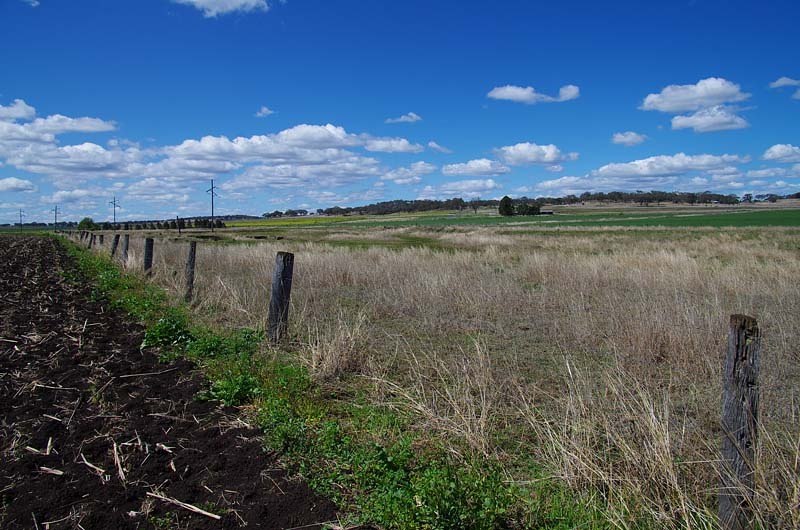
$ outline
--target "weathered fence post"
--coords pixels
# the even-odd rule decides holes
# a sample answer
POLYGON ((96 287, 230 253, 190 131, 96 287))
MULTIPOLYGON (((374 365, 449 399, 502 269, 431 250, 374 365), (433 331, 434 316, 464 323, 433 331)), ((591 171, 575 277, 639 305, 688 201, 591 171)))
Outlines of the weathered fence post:
POLYGON ((99 236, 99 245, 101 248, 104 244, 104 236, 105 235, 101 234, 99 236))
POLYGON ((185 269, 185 274, 186 278, 185 283, 185 301, 188 302, 192 301, 195 272, 196 255, 197 241, 190 241, 189 248, 185 269))
POLYGON ((93 247, 95 239, 95 235, 94 234, 90 234, 88 242, 88 247, 86 248, 90 249, 93 247))
POLYGON ((149 276, 151 273, 153 259, 153 255, 154 239, 152 238, 145 238, 144 259, 144 270, 145 274, 149 276))
POLYGON ((278 252, 276 258, 272 282, 271 295, 269 307, 269 317, 268 334, 270 342, 277 342, 283 339, 286 335, 288 324, 288 317, 293 271, 293 264, 294 254, 286 252, 278 252))
POLYGON ((754 459, 757 440, 759 392, 758 381, 761 347, 761 339, 757 321, 750 316, 731 315, 723 385, 721 489, 719 495, 719 514, 721 529, 726 530, 743 530, 752 528, 752 511, 755 463, 754 459))
POLYGON ((122 247, 121 254, 122 264, 126 264, 128 259, 128 255, 130 236, 129 234, 125 234, 123 238, 123 242, 122 247))
POLYGON ((120 234, 115 234, 113 239, 111 248, 110 255, 113 258, 115 255, 120 239, 120 234))

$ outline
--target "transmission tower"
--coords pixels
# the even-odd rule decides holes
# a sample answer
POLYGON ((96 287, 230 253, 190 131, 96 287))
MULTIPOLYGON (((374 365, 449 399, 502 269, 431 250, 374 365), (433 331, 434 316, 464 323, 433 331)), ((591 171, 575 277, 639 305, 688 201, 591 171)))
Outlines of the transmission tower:
POLYGON ((219 188, 214 185, 214 181, 215 180, 211 179, 211 188, 205 191, 206 193, 210 193, 211 197, 211 227, 212 233, 214 230, 215 219, 214 210, 214 197, 219 195, 214 191, 219 188))
POLYGON ((108 203, 113 206, 113 222, 115 226, 116 224, 116 210, 120 208, 122 208, 121 207, 116 199, 115 195, 114 195, 113 200, 108 203))
POLYGON ((21 231, 23 227, 22 220, 24 216, 26 216, 25 212, 21 209, 19 209, 19 225, 20 231, 21 231))
POLYGON ((52 211, 54 214, 54 232, 57 232, 58 215, 59 209, 57 203, 52 211))

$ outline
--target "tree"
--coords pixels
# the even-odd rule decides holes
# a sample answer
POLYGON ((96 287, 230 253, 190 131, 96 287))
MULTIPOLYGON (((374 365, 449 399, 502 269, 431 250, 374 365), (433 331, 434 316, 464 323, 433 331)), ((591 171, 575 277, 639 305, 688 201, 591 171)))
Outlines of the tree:
POLYGON ((512 199, 508 196, 504 196, 500 201, 499 206, 499 214, 503 216, 514 216, 514 208, 512 199))
POLYGON ((516 215, 528 216, 532 216, 539 215, 540 211, 540 206, 535 203, 522 203, 517 206, 516 211, 516 215))
POLYGON ((78 226, 78 230, 94 230, 98 227, 91 217, 85 217, 79 222, 78 226))
POLYGON ((477 198, 473 198, 469 203, 469 205, 473 210, 476 215, 480 206, 480 197, 475 197, 477 198))

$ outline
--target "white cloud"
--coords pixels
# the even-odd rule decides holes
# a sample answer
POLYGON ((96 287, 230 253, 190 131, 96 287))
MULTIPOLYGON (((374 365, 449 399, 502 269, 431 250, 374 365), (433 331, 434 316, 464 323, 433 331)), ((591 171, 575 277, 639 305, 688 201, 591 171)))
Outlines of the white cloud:
POLYGON ((554 164, 556 165, 551 165, 546 167, 546 170, 552 172, 558 173, 563 171, 563 166, 559 164, 554 164))
POLYGON ((512 85, 507 85, 493 88, 486 96, 492 99, 512 101, 527 104, 532 104, 550 102, 562 102, 575 99, 579 97, 580 93, 579 87, 574 85, 568 85, 562 86, 559 90, 559 95, 555 97, 546 95, 538 92, 531 86, 524 87, 512 85))
POLYGON ((720 169, 732 163, 743 163, 749 161, 749 158, 736 155, 711 155, 707 154, 695 155, 687 155, 683 153, 678 153, 674 155, 660 155, 624 163, 614 163, 605 165, 591 173, 595 176, 606 177, 649 177, 679 175, 696 170, 702 171, 720 169))
POLYGON ((466 175, 483 176, 494 176, 509 173, 512 169, 496 161, 483 158, 473 160, 463 163, 452 164, 443 166, 441 171, 443 175, 450 176, 466 175))
POLYGON ((451 154, 452 152, 453 151, 441 145, 434 141, 429 141, 427 145, 431 149, 438 152, 446 154, 451 154))
POLYGON ((417 122, 422 120, 422 117, 417 114, 413 112, 410 112, 406 114, 396 118, 387 118, 384 122, 388 124, 401 123, 412 123, 417 122))
POLYGON ((622 145, 628 146, 632 146, 640 144, 644 142, 647 138, 647 136, 631 131, 626 131, 613 134, 612 139, 612 143, 622 145))
POLYGON ((48 197, 43 198, 44 202, 53 203, 72 203, 81 202, 85 204, 90 203, 87 199, 94 199, 102 194, 98 190, 78 189, 72 190, 60 190, 48 197))
POLYGON ((0 192, 32 192, 37 190, 36 186, 31 181, 14 177, 10 177, 6 178, 0 179, 0 192))
POLYGON ((25 3, 26 3, 32 7, 37 7, 40 5, 40 1, 38 0, 21 0, 25 3))
POLYGON ((739 129, 749 127, 749 123, 744 119, 736 114, 728 107, 721 105, 702 109, 690 115, 682 115, 673 117, 671 121, 673 130, 691 128, 697 133, 739 129))
POLYGON ((798 80, 783 76, 778 79, 770 84, 769 87, 774 89, 775 88, 779 88, 789 86, 800 86, 800 80, 798 80))
POLYGON ((228 191, 255 190, 270 188, 280 189, 299 188, 317 189, 327 187, 338 187, 360 181, 380 174, 379 163, 377 159, 350 154, 351 156, 323 163, 303 164, 298 162, 279 164, 273 164, 265 163, 247 168, 243 173, 236 175, 230 180, 221 185, 222 190, 228 191))
POLYGON ((261 106, 259 110, 255 113, 255 117, 259 117, 260 118, 269 116, 275 113, 275 111, 265 106, 261 106))
POLYGON ((44 118, 37 118, 31 122, 22 126, 41 134, 51 134, 55 135, 70 132, 80 132, 87 133, 112 131, 116 129, 115 123, 95 118, 84 117, 76 118, 70 118, 59 114, 55 114, 44 118))
POLYGON ((243 12, 258 11, 266 11, 270 8, 265 0, 171 0, 176 3, 192 6, 202 11, 204 16, 208 18, 223 14, 233 13, 238 11, 243 12))
POLYGON ((644 110, 656 110, 664 112, 675 113, 698 110, 723 104, 739 102, 749 98, 750 94, 742 92, 739 85, 722 78, 710 77, 712 78, 703 79, 692 85, 670 85, 664 88, 660 93, 647 95, 640 108, 644 110))
POLYGON ((35 115, 35 108, 26 104, 24 100, 19 99, 15 99, 11 105, 7 106, 0 105, 0 121, 4 121, 27 120, 33 118, 35 115))
POLYGON ((778 162, 800 162, 800 147, 789 144, 776 144, 767 149, 762 156, 763 159, 778 162))
POLYGON ((381 180, 390 180, 396 184, 404 185, 409 184, 416 184, 420 182, 423 175, 433 173, 438 167, 434 165, 423 161, 412 163, 409 167, 398 168, 388 172, 381 177, 381 180))
POLYGON ((407 139, 401 138, 368 138, 364 144, 364 148, 368 151, 376 152, 399 153, 417 153, 423 151, 424 149, 421 145, 410 143, 407 139))
POLYGON ((754 178, 766 178, 777 177, 782 176, 786 174, 786 170, 783 168, 768 168, 757 170, 750 170, 746 172, 747 177, 754 178))
POLYGON ((464 198, 473 198, 483 196, 492 191, 502 187, 492 179, 475 179, 473 180, 466 180, 444 183, 438 186, 426 186, 420 193, 418 199, 435 199, 459 197, 464 198))
POLYGON ((560 162, 577 159, 577 153, 562 153, 558 147, 553 144, 541 145, 529 142, 524 142, 509 146, 505 146, 494 150, 500 160, 509 165, 548 164, 556 164, 560 162))

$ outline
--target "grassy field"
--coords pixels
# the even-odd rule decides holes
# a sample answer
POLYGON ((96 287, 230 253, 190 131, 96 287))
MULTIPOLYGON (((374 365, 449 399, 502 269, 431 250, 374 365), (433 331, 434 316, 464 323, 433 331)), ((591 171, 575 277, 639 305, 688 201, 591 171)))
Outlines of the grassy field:
MULTIPOLYGON (((335 393, 341 400, 388 407, 409 420, 408 431, 433 437, 465 461, 480 458, 500 467, 507 483, 521 486, 531 502, 541 502, 542 490, 523 488, 547 479, 601 512, 605 527, 715 527, 722 362, 729 315, 742 312, 759 318, 765 345, 760 385, 762 414, 755 495, 755 511, 761 527, 799 527, 797 463, 800 459, 800 370, 797 363, 800 338, 800 209, 741 211, 675 208, 599 211, 589 208, 529 222, 475 214, 313 219, 320 224, 280 224, 276 221, 220 231, 225 241, 199 245, 195 318, 221 328, 265 327, 272 263, 277 250, 290 250, 296 255, 290 322, 292 345, 285 353, 306 370, 317 386, 335 393)), ((166 239, 157 242, 154 281, 179 298, 182 290, 185 241, 166 239)), ((133 238, 128 268, 135 271, 141 258, 141 239, 133 238)), ((534 513, 523 509, 522 524, 537 527, 534 513)))

